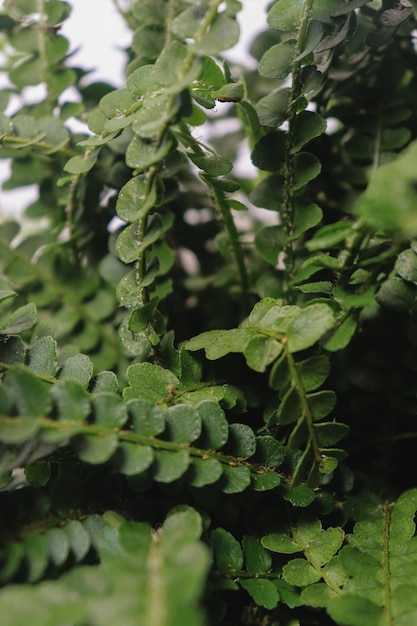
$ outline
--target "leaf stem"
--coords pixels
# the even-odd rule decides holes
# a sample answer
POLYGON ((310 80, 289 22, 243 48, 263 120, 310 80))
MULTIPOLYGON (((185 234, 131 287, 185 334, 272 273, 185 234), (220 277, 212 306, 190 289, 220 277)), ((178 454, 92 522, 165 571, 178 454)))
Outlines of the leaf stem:
POLYGON ((318 469, 322 466, 322 457, 319 444, 317 438, 314 427, 314 422, 306 394, 303 387, 302 382, 297 369, 295 361, 292 354, 284 344, 284 348, 290 372, 291 382, 292 386, 297 390, 301 403, 301 414, 299 421, 304 420, 307 426, 309 437, 309 441, 311 445, 315 463, 318 469))
MULTIPOLYGON (((94 436, 100 438, 114 433, 120 442, 127 442, 143 446, 148 446, 155 450, 162 450, 175 453, 185 449, 191 457, 196 457, 205 460, 216 460, 224 465, 232 467, 246 467, 255 475, 273 471, 284 480, 285 476, 274 468, 251 462, 250 460, 223 453, 220 451, 203 449, 192 446, 188 443, 168 441, 151 436, 142 435, 130 430, 125 430, 117 428, 110 428, 75 420, 57 420, 43 417, 36 420, 41 431, 60 431, 64 434, 62 444, 57 440, 57 448, 68 444, 68 438, 84 435, 94 436)), ((0 416, 0 426, 15 427, 24 419, 20 416, 0 416)), ((50 450, 45 458, 51 454, 50 450)))
MULTIPOLYGON (((286 236, 286 241, 284 245, 284 258, 285 268, 284 291, 284 301, 291 302, 294 298, 293 292, 291 288, 291 284, 294 277, 294 265, 293 242, 288 240, 293 233, 294 227, 294 198, 292 188, 294 183, 295 173, 295 155, 291 152, 295 144, 296 118, 298 110, 298 99, 302 93, 301 72, 301 61, 293 63, 292 75, 289 104, 287 112, 288 128, 286 146, 286 156, 285 165, 283 173, 284 179, 284 194, 280 212, 282 223, 286 236)), ((303 13, 298 33, 295 49, 295 59, 302 52, 305 42, 310 13, 313 4, 313 0, 305 0, 303 13)))
POLYGON ((384 600, 383 604, 384 608, 384 619, 386 626, 391 626, 394 624, 394 620, 392 602, 391 577, 390 558, 390 536, 391 514, 393 505, 389 502, 385 502, 382 511, 383 524, 382 533, 382 557, 383 579, 382 585, 383 587, 384 600))
POLYGON ((231 211, 226 199, 223 191, 213 186, 211 188, 215 203, 219 209, 226 228, 233 251, 237 266, 242 290, 243 293, 247 293, 249 288, 249 281, 242 247, 240 243, 239 236, 231 211))

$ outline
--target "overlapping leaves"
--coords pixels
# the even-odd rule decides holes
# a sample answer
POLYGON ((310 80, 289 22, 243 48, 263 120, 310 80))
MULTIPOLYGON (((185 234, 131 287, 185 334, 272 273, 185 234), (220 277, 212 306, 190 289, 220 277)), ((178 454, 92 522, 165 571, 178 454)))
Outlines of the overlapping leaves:
POLYGON ((279 392, 279 398, 268 418, 268 428, 284 437, 290 449, 301 451, 295 465, 292 478, 293 486, 308 476, 309 484, 315 485, 321 474, 331 473, 345 456, 343 451, 333 446, 348 433, 348 427, 328 419, 335 407, 337 397, 333 391, 319 389, 328 377, 330 368, 328 359, 323 355, 296 361, 292 355, 311 348, 332 328, 334 321, 333 311, 326 303, 314 303, 302 309, 295 306, 283 306, 280 302, 267 297, 257 304, 248 318, 236 329, 206 332, 190 340, 185 346, 190 350, 205 349, 207 359, 217 359, 231 352, 241 352, 250 368, 261 373, 272 364, 269 379, 270 387, 279 392), (286 436, 281 432, 290 426, 286 436))
MULTIPOLYGON (((94 272, 81 266, 70 257, 62 246, 56 245, 52 242, 48 234, 40 234, 29 237, 12 248, 9 241, 20 231, 18 225, 12 221, 2 225, 0 232, 0 262, 2 269, 22 295, 30 292, 32 304, 27 306, 37 306, 40 321, 52 331, 63 349, 67 343, 77 346, 79 351, 91 354, 96 370, 114 367, 118 361, 122 364, 124 360, 121 349, 113 342, 109 340, 115 330, 114 311, 116 299, 108 285, 94 272), (37 258, 32 258, 37 252, 37 258)), ((3 334, 16 335, 20 332, 18 328, 11 328, 3 334)), ((25 357, 21 356, 18 360, 23 361, 25 357)))
POLYGON ((81 461, 95 465, 108 463, 117 471, 127 476, 141 476, 149 482, 170 483, 184 476, 190 485, 197 487, 215 483, 225 493, 241 492, 251 485, 257 491, 273 489, 281 482, 275 469, 284 462, 285 454, 281 445, 269 436, 256 436, 250 427, 243 424, 228 424, 219 400, 226 406, 235 406, 240 394, 229 386, 204 385, 199 382, 198 369, 182 382, 170 371, 149 363, 132 365, 128 372, 130 386, 125 389, 122 398, 117 392, 117 380, 111 372, 104 372, 94 378, 92 363, 84 354, 66 360, 58 371, 56 343, 51 337, 43 337, 24 355, 28 362, 28 367, 19 361, 9 365, 1 385, 2 416, 0 427, 0 438, 3 448, 2 472, 4 479, 13 468, 31 464, 40 459, 47 459, 53 451, 69 445, 81 461))
MULTIPOLYGON (((69 549, 77 548, 81 554, 81 532, 86 546, 92 541, 100 559, 100 565, 76 567, 57 581, 43 582, 34 587, 28 585, 10 586, 0 592, 0 604, 2 612, 9 615, 11 625, 17 625, 28 619, 36 626, 60 623, 69 619, 75 625, 80 626, 88 621, 99 626, 109 626, 118 617, 124 624, 151 623, 163 626, 174 626, 180 622, 197 626, 203 625, 203 616, 198 604, 202 592, 210 561, 208 551, 200 540, 202 529, 201 517, 191 508, 184 507, 173 510, 158 530, 153 530, 150 525, 124 519, 121 515, 111 511, 106 512, 103 517, 94 516, 83 523, 71 522, 60 531, 49 531, 48 539, 37 537, 44 547, 48 546, 51 557, 60 560, 69 549), (182 594, 178 594, 177 581, 177 572, 181 570, 182 594)), ((29 549, 29 539, 26 546, 26 554, 29 549)))
POLYGON ((417 494, 415 489, 401 495, 396 502, 381 502, 367 495, 352 502, 352 512, 354 519, 358 520, 351 534, 347 536, 348 544, 340 552, 340 562, 350 578, 343 584, 343 594, 332 598, 328 604, 329 613, 336 622, 344 626, 360 626, 365 622, 371 626, 376 626, 388 620, 395 625, 412 624, 417 614, 417 603, 412 590, 415 584, 417 555, 414 518, 417 507, 417 494))

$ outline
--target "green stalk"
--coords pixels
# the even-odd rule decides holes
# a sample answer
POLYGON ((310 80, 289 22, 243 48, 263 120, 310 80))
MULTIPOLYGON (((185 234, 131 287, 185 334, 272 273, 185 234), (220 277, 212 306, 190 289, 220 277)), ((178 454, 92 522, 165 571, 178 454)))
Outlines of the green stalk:
POLYGON ((238 232, 230 208, 227 203, 224 192, 221 190, 212 186, 211 188, 216 205, 220 211, 227 231, 234 255, 238 270, 242 290, 243 294, 247 293, 249 288, 249 281, 244 258, 243 250, 240 241, 238 232))
POLYGON ((46 87, 47 94, 46 101, 52 115, 56 102, 56 98, 52 96, 48 85, 49 69, 49 64, 46 52, 46 38, 48 36, 46 25, 43 24, 43 17, 45 13, 45 0, 37 0, 37 10, 42 17, 39 25, 37 28, 39 57, 42 65, 42 77, 46 87))
POLYGON ((291 377, 291 383, 293 387, 297 389, 301 403, 301 414, 300 419, 305 421, 309 435, 309 441, 311 445, 316 465, 319 469, 322 465, 322 457, 316 434, 314 428, 314 421, 302 383, 292 354, 288 350, 284 344, 284 348, 288 364, 291 377))
MULTIPOLYGON (((301 62, 296 62, 293 67, 290 94, 290 100, 287 112, 288 127, 286 153, 286 162, 283 174, 284 176, 284 195, 280 213, 283 227, 285 231, 287 238, 293 234, 294 226, 294 201, 292 187, 294 183, 295 171, 295 157, 292 153, 292 149, 295 143, 295 134, 296 128, 295 123, 297 112, 297 101, 302 93, 301 72, 301 62)), ((294 265, 293 242, 287 241, 284 246, 285 277, 284 284, 284 299, 289 302, 293 300, 293 294, 290 288, 290 284, 294 276, 294 265)), ((295 59, 301 53, 304 47, 310 13, 314 0, 306 0, 304 4, 304 9, 298 34, 295 50, 295 59)))

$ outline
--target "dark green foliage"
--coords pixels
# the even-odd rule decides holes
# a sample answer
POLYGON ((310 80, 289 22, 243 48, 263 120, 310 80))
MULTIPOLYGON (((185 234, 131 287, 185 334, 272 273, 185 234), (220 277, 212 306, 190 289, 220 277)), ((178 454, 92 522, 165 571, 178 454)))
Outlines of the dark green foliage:
POLYGON ((417 147, 415 64, 415 1, 276 0, 269 5, 264 27, 251 46, 258 72, 225 62, 221 55, 239 40, 239 0, 134 0, 115 6, 132 32, 124 87, 85 83, 89 73, 71 66, 70 46, 59 27, 71 15, 71 3, 59 0, 7 0, 0 14, 4 68, 12 86, 0 95, 0 157, 12 160, 6 191, 35 183, 39 196, 16 221, 2 222, 0 232, 0 611, 10 625, 152 626, 305 626, 409 626, 417 621, 415 541, 416 485, 413 470, 416 447, 417 147), (240 174, 235 165, 246 141, 256 174, 240 174), (43 83, 45 98, 25 105, 23 89, 43 83), (71 132, 70 118, 88 124, 88 132, 71 132), (40 218, 36 233, 28 235, 22 225, 40 218), (237 123, 229 132, 215 123, 231 118, 237 123), (210 138, 203 143, 199 127, 207 122, 210 138), (10 95, 19 103, 9 116, 10 95), (66 102, 67 87, 78 97, 66 102), (258 208, 270 212, 266 222, 258 208))

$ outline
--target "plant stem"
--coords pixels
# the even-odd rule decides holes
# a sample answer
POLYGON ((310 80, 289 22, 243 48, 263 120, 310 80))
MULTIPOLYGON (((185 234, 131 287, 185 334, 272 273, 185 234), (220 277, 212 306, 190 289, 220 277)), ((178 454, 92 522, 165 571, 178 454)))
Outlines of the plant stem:
POLYGON ((322 466, 322 457, 314 426, 314 422, 308 401, 292 354, 287 348, 285 344, 284 346, 285 351, 290 373, 292 386, 297 389, 301 403, 301 415, 299 419, 305 421, 308 430, 309 438, 313 453, 316 466, 319 468, 322 466))
POLYGON ((239 235, 229 206, 226 199, 223 191, 213 186, 212 191, 215 202, 221 213, 229 238, 233 251, 238 270, 242 291, 243 293, 247 293, 249 288, 249 281, 244 258, 243 250, 239 239, 239 235))
MULTIPOLYGON (((292 71, 292 78, 290 92, 290 99, 287 114, 288 125, 285 168, 283 173, 284 177, 284 195, 280 212, 283 227, 286 234, 287 240, 284 246, 285 280, 284 281, 284 300, 290 303, 293 299, 293 293, 290 285, 294 275, 294 266, 293 243, 287 239, 293 234, 294 226, 294 200, 292 188, 294 183, 295 173, 295 157, 292 153, 292 149, 295 143, 296 121, 298 102, 299 97, 302 93, 301 72, 301 62, 295 62, 292 71)), ((305 41, 311 8, 313 4, 313 0, 305 0, 303 13, 295 47, 295 58, 297 58, 303 49, 305 41)))

